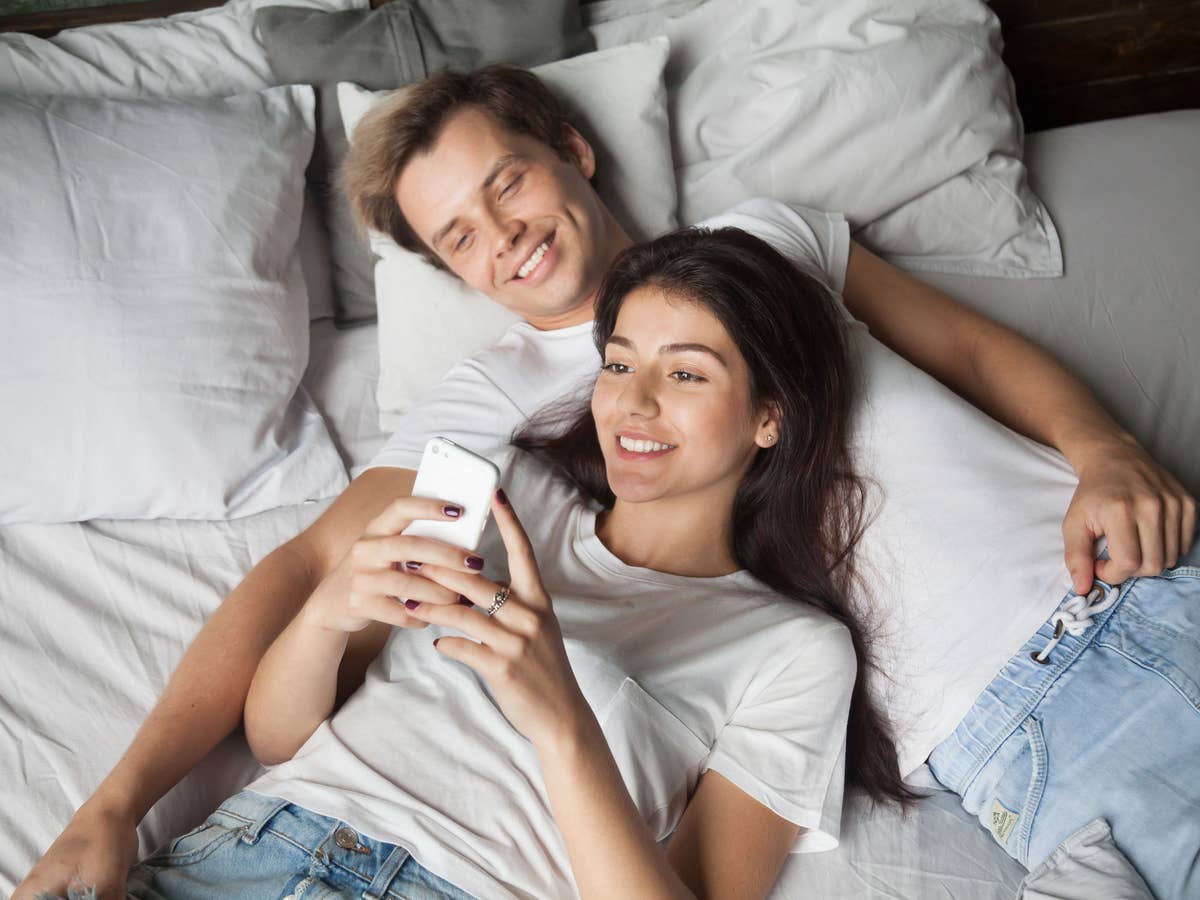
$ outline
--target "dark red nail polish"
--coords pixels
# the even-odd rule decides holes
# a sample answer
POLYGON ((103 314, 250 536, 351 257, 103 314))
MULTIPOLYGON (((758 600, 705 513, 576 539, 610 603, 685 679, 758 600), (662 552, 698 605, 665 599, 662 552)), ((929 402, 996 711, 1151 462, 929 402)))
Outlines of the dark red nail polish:
POLYGON ((467 606, 474 606, 473 602, 462 595, 458 595, 458 603, 467 606))
POLYGON ((410 599, 406 599, 404 604, 407 609, 411 611, 416 609, 420 606, 420 602, 410 599))
POLYGON ((450 518, 457 518, 461 515, 462 511, 461 507, 450 505, 443 506, 443 514, 450 518))
POLYGON ((510 505, 507 497, 503 489, 498 489, 496 492, 496 497, 499 503, 504 506, 508 506, 510 505))
POLYGON ((469 556, 465 559, 465 563, 468 568, 478 571, 480 571, 484 568, 485 562, 482 558, 475 556, 469 556))
POLYGON ((412 571, 417 571, 421 569, 422 563, 413 561, 407 561, 404 565, 407 570, 412 571))

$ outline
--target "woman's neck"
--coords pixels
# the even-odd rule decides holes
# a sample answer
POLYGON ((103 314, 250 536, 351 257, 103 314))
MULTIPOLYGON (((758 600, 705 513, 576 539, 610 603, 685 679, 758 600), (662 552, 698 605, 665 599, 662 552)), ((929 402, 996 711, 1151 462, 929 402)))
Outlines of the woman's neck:
POLYGON ((618 499, 612 509, 597 516, 596 535, 607 549, 627 565, 646 568, 668 574, 692 577, 718 577, 740 570, 733 551, 732 518, 733 497, 709 498, 691 496, 641 503, 624 503, 618 499))

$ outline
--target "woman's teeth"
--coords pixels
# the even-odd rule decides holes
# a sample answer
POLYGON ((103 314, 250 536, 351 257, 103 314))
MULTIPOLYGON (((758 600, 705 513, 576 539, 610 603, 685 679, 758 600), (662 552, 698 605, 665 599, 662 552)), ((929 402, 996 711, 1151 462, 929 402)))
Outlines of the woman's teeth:
POLYGON ((622 436, 619 436, 619 442, 621 447, 628 451, 640 453, 646 453, 675 448, 671 445, 663 444, 649 440, 633 439, 622 436))
POLYGON ((523 279, 537 266, 549 248, 550 244, 549 241, 545 241, 536 248, 534 252, 530 257, 517 271, 517 277, 523 279))

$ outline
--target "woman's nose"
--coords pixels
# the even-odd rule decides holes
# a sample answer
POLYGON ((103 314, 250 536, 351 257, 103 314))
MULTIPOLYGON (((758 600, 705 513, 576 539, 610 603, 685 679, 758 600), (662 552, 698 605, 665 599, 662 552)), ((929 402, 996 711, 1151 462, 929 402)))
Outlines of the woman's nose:
POLYGON ((630 415, 639 415, 645 418, 651 418, 658 414, 658 406, 651 380, 640 373, 634 374, 627 382, 618 399, 618 406, 623 413, 630 415))

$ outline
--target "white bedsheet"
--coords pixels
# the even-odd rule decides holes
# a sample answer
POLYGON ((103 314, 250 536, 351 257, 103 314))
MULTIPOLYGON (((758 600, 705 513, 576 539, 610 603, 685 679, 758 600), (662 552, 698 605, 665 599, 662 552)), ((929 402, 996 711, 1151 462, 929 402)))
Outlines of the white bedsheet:
MULTIPOLYGON (((312 522, 324 505, 311 503, 226 522, 139 521, 0 527, 0 835, 0 895, 6 895, 120 755, 201 622, 259 558, 312 522)), ((1184 112, 1062 129, 1030 137, 1027 152, 1036 186, 1061 227, 1066 255, 1066 278, 1022 282, 940 276, 937 281, 958 296, 1043 342, 1075 367, 1124 421, 1196 490, 1200 490, 1200 458, 1193 451, 1200 433, 1200 360, 1194 337, 1200 334, 1200 254, 1196 254, 1200 217, 1200 112, 1184 112)), ((870 810, 852 795, 839 850, 788 861, 775 897, 1011 899, 1023 873, 947 793, 928 799, 907 819, 888 809, 870 810)), ((378 431, 373 385, 378 371, 374 327, 337 331, 327 322, 317 322, 306 382, 349 468, 365 465, 386 437, 378 431)), ((242 741, 234 737, 158 805, 141 828, 144 850, 190 825, 247 779, 254 766, 242 741)))

